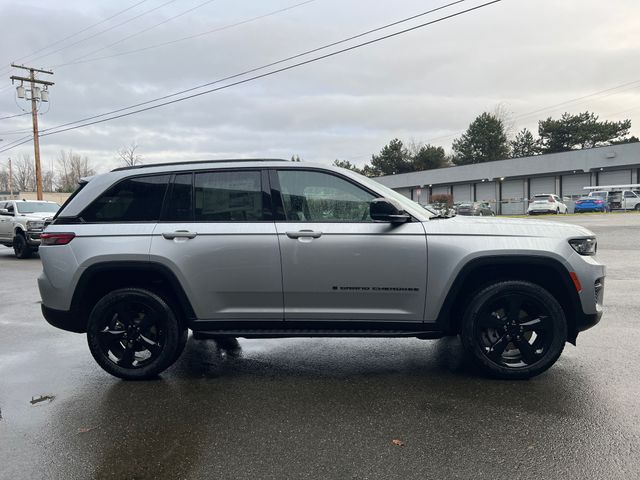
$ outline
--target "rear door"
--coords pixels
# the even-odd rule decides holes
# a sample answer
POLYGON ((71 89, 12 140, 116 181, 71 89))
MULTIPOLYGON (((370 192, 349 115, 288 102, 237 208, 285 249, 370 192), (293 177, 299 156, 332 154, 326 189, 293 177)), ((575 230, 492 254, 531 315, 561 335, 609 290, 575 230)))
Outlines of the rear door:
POLYGON ((373 222, 369 214, 369 204, 377 195, 339 174, 322 170, 296 168, 271 170, 271 183, 277 219, 276 226, 281 251, 285 320, 290 321, 394 321, 423 322, 427 271, 427 248, 424 227, 419 221, 397 224, 373 222))
POLYGON ((173 179, 161 220, 154 230, 151 243, 150 260, 167 266, 174 272, 183 286, 199 320, 283 320, 283 306, 280 255, 269 195, 267 175, 259 170, 238 169, 177 173, 173 179))
MULTIPOLYGON (((8 213, 4 214, 0 213, 0 240, 5 241, 11 241, 10 235, 12 228, 12 224, 13 216, 8 213)), ((6 209, 10 202, 0 202, 0 209, 6 209)))

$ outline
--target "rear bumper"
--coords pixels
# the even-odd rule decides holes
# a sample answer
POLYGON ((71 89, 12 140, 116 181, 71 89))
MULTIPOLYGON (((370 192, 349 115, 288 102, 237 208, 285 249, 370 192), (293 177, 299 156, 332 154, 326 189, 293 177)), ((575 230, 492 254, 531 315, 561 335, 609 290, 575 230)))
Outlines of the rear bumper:
POLYGON ((42 313, 45 319, 50 325, 63 330, 78 333, 86 333, 86 325, 71 312, 69 311, 58 310, 47 307, 43 304, 41 306, 42 313))

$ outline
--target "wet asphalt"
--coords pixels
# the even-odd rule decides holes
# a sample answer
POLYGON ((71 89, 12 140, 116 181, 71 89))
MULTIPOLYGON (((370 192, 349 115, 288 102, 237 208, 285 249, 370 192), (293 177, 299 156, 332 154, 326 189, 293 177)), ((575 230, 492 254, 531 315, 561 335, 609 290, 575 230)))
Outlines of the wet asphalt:
POLYGON ((599 259, 609 267, 605 294, 606 312, 600 324, 579 336, 577 348, 569 344, 554 368, 532 380, 511 382, 483 379, 466 363, 457 338, 426 341, 411 339, 325 339, 239 340, 239 348, 190 338, 184 355, 157 381, 123 382, 102 371, 91 358, 84 336, 56 330, 41 319, 36 279, 41 269, 39 258, 17 261, 6 247, 0 247, 0 479, 180 479, 203 478, 256 479, 396 478, 437 479, 629 479, 640 478, 640 314, 640 214, 566 216, 560 220, 583 224, 599 235, 599 259))

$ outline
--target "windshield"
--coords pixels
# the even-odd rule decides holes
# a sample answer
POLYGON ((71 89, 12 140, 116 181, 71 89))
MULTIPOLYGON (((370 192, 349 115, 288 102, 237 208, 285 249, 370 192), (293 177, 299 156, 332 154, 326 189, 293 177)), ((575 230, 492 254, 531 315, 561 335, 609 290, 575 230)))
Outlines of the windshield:
POLYGON ((21 202, 16 202, 17 209, 19 213, 27 214, 37 212, 49 212, 54 213, 58 211, 59 207, 56 203, 42 202, 25 201, 21 202))
POLYGON ((601 191, 591 191, 588 196, 593 197, 603 197, 603 198, 607 196, 607 192, 601 191))

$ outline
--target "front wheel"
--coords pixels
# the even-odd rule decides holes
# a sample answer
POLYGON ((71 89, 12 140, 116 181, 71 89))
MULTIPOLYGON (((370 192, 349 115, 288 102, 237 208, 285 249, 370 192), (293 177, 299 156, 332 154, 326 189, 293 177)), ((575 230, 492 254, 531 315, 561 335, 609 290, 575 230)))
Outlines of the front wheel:
POLYGON ((20 259, 26 259, 31 257, 33 250, 28 244, 23 234, 16 234, 13 240, 13 247, 15 256, 20 259))
POLYGON ((639 203, 637 204, 636 205, 634 209, 637 211, 640 211, 640 203, 639 203))
POLYGON ((461 336, 464 347, 484 373, 494 377, 505 379, 517 379, 530 378, 543 372, 553 365, 562 352, 567 338, 567 323, 562 308, 556 299, 545 289, 535 284, 524 281, 506 281, 489 286, 474 295, 463 317, 461 336))
POLYGON ((89 317, 87 335, 90 350, 95 360, 105 371, 119 378, 134 380, 153 378, 173 364, 177 359, 186 342, 186 330, 180 326, 175 314, 167 302, 155 293, 141 288, 124 288, 110 292, 98 301, 89 317))

